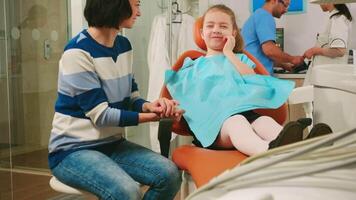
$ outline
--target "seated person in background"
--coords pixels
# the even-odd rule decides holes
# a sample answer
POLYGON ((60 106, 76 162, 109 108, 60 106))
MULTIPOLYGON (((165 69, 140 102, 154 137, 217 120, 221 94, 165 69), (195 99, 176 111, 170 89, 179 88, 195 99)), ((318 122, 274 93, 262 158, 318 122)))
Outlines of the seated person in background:
POLYGON ((248 19, 245 23, 242 28, 242 35, 245 42, 245 49, 253 55, 264 65, 268 72, 272 75, 274 74, 273 69, 274 66, 281 67, 288 71, 290 71, 295 67, 303 63, 305 59, 301 56, 292 56, 284 52, 278 47, 277 47, 275 42, 276 38, 276 25, 274 17, 279 18, 288 11, 290 0, 266 0, 262 8, 256 10, 248 19))
POLYGON ((242 53, 243 47, 243 41, 236 23, 233 11, 224 5, 215 5, 207 10, 203 17, 203 24, 202 35, 207 47, 207 55, 193 61, 189 57, 185 60, 181 69, 177 72, 170 70, 166 71, 166 81, 167 87, 172 97, 178 100, 181 106, 186 112, 184 116, 196 139, 204 148, 217 148, 228 149, 235 148, 245 154, 254 155, 266 151, 270 148, 302 140, 302 132, 304 128, 299 122, 289 122, 284 128, 269 116, 261 116, 252 110, 260 108, 278 108, 286 101, 294 86, 293 82, 282 80, 270 76, 256 75, 253 69, 255 65, 247 56, 242 53))

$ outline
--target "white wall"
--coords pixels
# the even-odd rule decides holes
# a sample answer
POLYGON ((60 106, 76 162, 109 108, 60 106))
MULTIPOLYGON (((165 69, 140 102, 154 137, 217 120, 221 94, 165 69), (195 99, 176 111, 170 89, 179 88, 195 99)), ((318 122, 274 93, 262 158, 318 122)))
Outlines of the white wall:
MULTIPOLYGON (((162 13, 162 9, 158 7, 158 2, 161 5, 168 5, 166 4, 161 4, 161 1, 143 0, 145 1, 141 1, 141 18, 140 16, 132 29, 125 29, 124 34, 130 41, 132 45, 134 58, 133 63, 133 68, 136 80, 138 84, 141 97, 146 99, 147 95, 149 73, 147 63, 147 52, 148 44, 150 37, 151 26, 155 16, 162 13)), ((150 145, 149 124, 145 123, 138 126, 129 127, 127 130, 127 136, 128 140, 132 141, 144 146, 149 147, 150 145)))
MULTIPOLYGON (((293 14, 284 15, 281 19, 277 20, 277 27, 283 27, 285 35, 284 44, 285 51, 293 55, 299 55, 303 54, 305 50, 313 46, 315 42, 316 34, 323 31, 326 25, 327 19, 327 14, 322 11, 319 5, 313 4, 308 3, 306 13, 302 14, 293 14)), ((209 0, 208 3, 212 5, 213 4, 222 3, 228 6, 234 10, 237 17, 238 24, 241 28, 244 23, 250 15, 250 0, 209 0)), ((348 38, 351 38, 351 48, 356 49, 356 8, 356 4, 349 4, 350 11, 353 15, 353 27, 351 36, 348 38)))
POLYGON ((79 33, 82 29, 86 27, 87 25, 86 21, 83 15, 83 13, 85 5, 85 0, 70 0, 70 24, 71 34, 69 38, 73 37, 79 33))
POLYGON ((352 28, 351 35, 348 37, 351 38, 351 43, 350 47, 353 49, 356 49, 356 3, 352 4, 349 4, 350 11, 352 15, 353 19, 352 24, 352 28))

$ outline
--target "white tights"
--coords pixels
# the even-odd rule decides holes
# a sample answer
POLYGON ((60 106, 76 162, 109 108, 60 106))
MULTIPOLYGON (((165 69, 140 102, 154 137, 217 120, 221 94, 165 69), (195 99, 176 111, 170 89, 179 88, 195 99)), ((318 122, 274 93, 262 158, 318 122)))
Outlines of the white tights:
POLYGON ((266 116, 262 116, 257 119, 251 124, 244 116, 240 115, 235 115, 228 118, 223 124, 219 135, 215 144, 220 147, 230 148, 234 147, 238 150, 247 155, 251 156, 268 150, 270 141, 274 140, 278 135, 281 131, 283 127, 270 117, 266 116))

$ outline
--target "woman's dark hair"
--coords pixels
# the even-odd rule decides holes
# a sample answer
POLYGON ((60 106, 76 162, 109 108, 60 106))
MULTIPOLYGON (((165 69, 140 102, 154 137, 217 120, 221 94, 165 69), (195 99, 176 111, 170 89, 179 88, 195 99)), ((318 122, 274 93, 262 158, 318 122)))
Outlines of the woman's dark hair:
POLYGON ((86 3, 84 11, 84 15, 88 23, 89 27, 97 27, 114 28, 118 29, 123 20, 130 18, 132 14, 131 6, 129 0, 86 0, 86 3))
POLYGON ((329 18, 333 18, 331 17, 339 15, 343 15, 350 21, 352 21, 352 17, 350 12, 348 8, 345 4, 334 4, 334 7, 340 12, 338 12, 334 14, 329 18))

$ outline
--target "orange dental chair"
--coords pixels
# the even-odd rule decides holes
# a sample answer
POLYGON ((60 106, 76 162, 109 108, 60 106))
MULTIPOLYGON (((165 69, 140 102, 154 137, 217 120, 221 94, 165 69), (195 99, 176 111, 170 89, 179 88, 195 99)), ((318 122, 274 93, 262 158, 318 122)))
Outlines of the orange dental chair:
MULTIPOLYGON (((172 160, 178 167, 186 173, 190 174, 197 188, 198 188, 210 181, 214 177, 220 174, 225 170, 233 168, 246 158, 248 156, 236 150, 213 150, 201 148, 193 145, 184 145, 175 149, 172 154, 172 160)), ((180 135, 191 136, 187 122, 182 117, 182 120, 178 122, 170 120, 161 120, 159 126, 158 138, 160 143, 161 154, 168 158, 171 138, 171 132, 173 132, 180 135)), ((287 118, 287 105, 285 104, 277 109, 268 109, 254 110, 260 114, 270 116, 275 119, 281 126, 287 118)), ((193 50, 185 52, 183 55, 182 54, 172 68, 173 70, 178 71, 182 66, 184 60, 187 56, 193 59, 206 55, 203 52, 193 50)), ((206 46, 201 36, 200 32, 203 22, 202 18, 198 18, 195 24, 194 37, 196 43, 201 49, 206 50, 206 46)), ((256 64, 255 73, 268 75, 268 73, 260 62, 246 51, 244 53, 256 64)), ((173 99, 165 86, 163 86, 161 93, 161 97, 165 97, 169 99, 173 99)))

